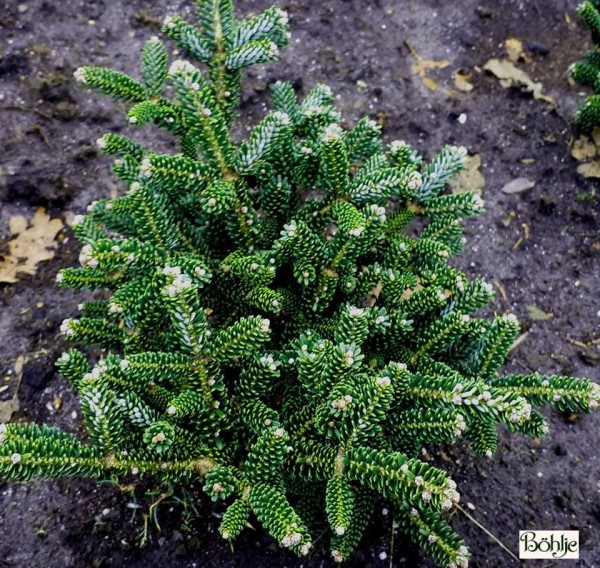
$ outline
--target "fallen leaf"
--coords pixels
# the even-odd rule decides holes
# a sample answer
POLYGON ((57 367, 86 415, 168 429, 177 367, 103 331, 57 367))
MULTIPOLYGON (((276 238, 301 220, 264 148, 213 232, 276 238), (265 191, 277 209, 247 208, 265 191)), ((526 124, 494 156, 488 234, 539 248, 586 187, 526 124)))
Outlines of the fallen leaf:
POLYGON ((28 225, 28 221, 22 216, 14 216, 9 219, 9 228, 11 233, 17 233, 16 237, 8 242, 9 255, 0 260, 0 282, 11 283, 18 282, 17 273, 35 274, 38 262, 51 259, 55 253, 56 243, 54 239, 63 226, 62 220, 52 219, 42 208, 38 208, 28 225))
POLYGON ((437 90, 439 87, 438 83, 429 77, 428 76, 424 76, 423 78, 422 76, 422 82, 424 86, 433 91, 437 90))
POLYGON ((586 163, 580 164, 577 169, 577 172, 586 178, 600 178, 600 161, 592 161, 586 163))
POLYGON ((472 75, 460 69, 457 70, 453 72, 454 82, 456 87, 459 91, 468 92, 472 91, 474 87, 470 81, 472 75))
POLYGON ((481 194, 485 183, 485 179, 480 169, 481 165, 481 156, 476 154, 477 155, 467 156, 465 160, 465 169, 449 182, 449 185, 453 193, 462 193, 468 191, 472 191, 481 194))
POLYGON ((527 92, 531 92, 535 99, 544 101, 550 103, 555 103, 553 98, 542 94, 543 84, 540 82, 534 82, 526 72, 516 67, 512 61, 493 58, 484 65, 483 69, 490 72, 500 80, 500 83, 503 88, 524 88, 527 92))
POLYGON ((505 48, 508 58, 513 62, 518 62, 524 55, 523 45, 522 41, 516 38, 511 38, 505 39, 505 48))
POLYGON ((553 318, 554 314, 551 312, 547 313, 533 305, 527 305, 526 308, 530 318, 537 321, 545 321, 553 318))
POLYGON ((571 150, 571 155, 578 161, 582 161, 595 156, 597 151, 595 143, 590 140, 587 136, 583 135, 574 141, 571 150))
POLYGON ((25 356, 19 355, 15 361, 13 374, 7 375, 9 378, 8 385, 10 388, 12 394, 10 398, 0 401, 0 423, 5 423, 9 421, 14 413, 19 410, 18 392, 22 377, 25 360, 25 356))
POLYGON ((441 69, 448 67, 451 63, 446 60, 441 60, 437 61, 431 60, 427 60, 420 56, 408 42, 405 43, 416 63, 411 68, 411 73, 420 77, 424 85, 431 90, 435 90, 439 87, 437 83, 427 75, 430 70, 441 69))
POLYGON ((506 194, 514 194, 523 192, 532 188, 535 186, 535 182, 523 177, 513 180, 502 187, 501 191, 506 194))

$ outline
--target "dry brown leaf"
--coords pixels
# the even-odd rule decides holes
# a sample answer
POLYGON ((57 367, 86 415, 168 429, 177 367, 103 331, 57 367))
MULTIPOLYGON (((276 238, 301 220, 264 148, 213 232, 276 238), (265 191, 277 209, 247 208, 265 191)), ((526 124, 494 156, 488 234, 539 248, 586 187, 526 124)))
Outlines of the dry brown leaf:
POLYGON ((424 86, 433 91, 437 90, 439 87, 438 83, 429 77, 425 76, 421 78, 421 79, 424 86))
POLYGON ((525 58, 524 50, 522 41, 516 38, 511 37, 505 40, 505 49, 508 57, 510 61, 514 62, 518 62, 520 58, 525 58))
POLYGON ((449 182, 449 185, 453 193, 460 193, 468 191, 472 191, 481 194, 485 183, 485 179, 480 169, 481 167, 481 156, 476 154, 477 155, 468 156, 465 160, 465 169, 449 182))
POLYGON ((493 58, 484 65, 483 69, 490 72, 500 80, 500 83, 503 88, 523 88, 527 91, 532 93, 534 98, 549 103, 555 103, 553 98, 542 94, 543 86, 542 82, 534 82, 526 72, 516 67, 512 61, 493 58))
POLYGON ((62 220, 52 219, 42 208, 38 208, 29 223, 23 216, 14 216, 9 219, 9 230, 18 235, 8 243, 9 255, 0 260, 0 282, 12 283, 18 282, 17 273, 35 274, 37 263, 54 257, 56 244, 54 239, 63 226, 62 220))
POLYGON ((412 56, 416 62, 411 68, 411 73, 420 77, 424 85, 431 90, 435 90, 439 88, 439 85, 427 75, 430 70, 441 69, 448 67, 451 63, 446 60, 441 60, 437 61, 431 60, 427 60, 420 56, 408 42, 405 42, 412 56))
POLYGON ((526 305, 526 309, 531 319, 537 321, 545 321, 553 318, 554 314, 551 312, 546 313, 542 310, 534 305, 526 305))
POLYGON ((577 172, 586 178, 600 178, 600 161, 592 161, 586 163, 580 164, 577 169, 577 172))
POLYGON ((514 194, 523 192, 532 188, 535 186, 535 182, 523 177, 521 177, 513 180, 502 187, 501 191, 506 194, 514 194))
POLYGON ((578 161, 583 161, 587 159, 595 156, 597 151, 596 144, 590 140, 587 136, 583 135, 574 141, 571 150, 571 155, 578 161))
POLYGON ((460 69, 457 70, 453 72, 454 82, 456 87, 459 91, 468 92, 472 91, 474 87, 470 81, 472 75, 460 69))
POLYGON ((13 372, 9 376, 8 386, 10 389, 11 394, 10 398, 3 396, 4 400, 0 401, 0 423, 4 423, 9 421, 14 413, 19 410, 18 392, 22 377, 25 360, 25 356, 20 354, 15 361, 13 372))

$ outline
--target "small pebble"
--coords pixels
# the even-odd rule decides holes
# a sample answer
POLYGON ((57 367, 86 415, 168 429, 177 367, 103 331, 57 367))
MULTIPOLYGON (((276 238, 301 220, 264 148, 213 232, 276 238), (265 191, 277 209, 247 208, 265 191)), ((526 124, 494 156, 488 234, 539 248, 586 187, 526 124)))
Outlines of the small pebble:
POLYGON ((379 554, 379 559, 382 560, 386 560, 387 558, 387 553, 384 551, 379 554))
POLYGON ((467 502, 467 507, 471 510, 475 510, 475 506, 470 502, 467 502))
POLYGON ((457 119, 460 124, 465 124, 467 120, 467 116, 465 113, 461 113, 458 117, 457 119))
POLYGON ((17 8, 19 13, 24 13, 28 11, 28 5, 24 4, 19 4, 17 8))

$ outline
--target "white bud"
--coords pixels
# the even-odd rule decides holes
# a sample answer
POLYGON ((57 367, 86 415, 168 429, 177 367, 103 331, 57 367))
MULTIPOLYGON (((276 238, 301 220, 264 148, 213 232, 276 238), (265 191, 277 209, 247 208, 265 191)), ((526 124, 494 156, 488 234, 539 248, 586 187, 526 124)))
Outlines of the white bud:
POLYGON ((325 131, 322 137, 322 143, 328 143, 338 141, 341 139, 343 132, 340 126, 336 124, 331 124, 326 127, 325 131))
POLYGON ((280 111, 276 111, 278 112, 274 112, 272 116, 279 122, 280 122, 284 125, 289 125, 290 121, 288 114, 285 113, 280 111))
POLYGON ((278 21, 280 25, 284 26, 288 24, 289 18, 287 12, 279 8, 275 8, 275 12, 277 16, 278 21))
POLYGON ((180 60, 175 60, 171 65, 169 69, 169 74, 174 74, 180 71, 184 71, 189 73, 194 71, 194 67, 188 61, 180 60))
POLYGON ((274 42, 270 42, 269 45, 268 51, 268 55, 271 59, 275 57, 279 54, 279 50, 278 46, 274 42))
POLYGON ((484 206, 484 202, 482 198, 478 195, 474 195, 473 198, 473 204, 472 206, 474 211, 478 211, 483 210, 484 206))
POLYGON ((407 147, 407 143, 403 140, 395 140, 390 143, 390 152, 392 153, 396 153, 401 149, 407 147))
POLYGON ((354 306, 350 306, 348 310, 349 315, 353 317, 359 317, 363 315, 364 313, 364 308, 359 308, 354 306))
POLYGON ((72 327, 73 320, 71 319, 65 319, 62 323, 60 327, 60 331, 66 336, 70 336, 74 335, 74 331, 72 327))
POLYGON ((149 158, 144 158, 141 163, 140 166, 140 172, 146 177, 151 177, 152 175, 151 167, 151 163, 149 158))
POLYGON ((360 237, 360 236, 363 232, 365 229, 364 225, 350 230, 349 233, 351 236, 360 237))
POLYGON ((86 82, 86 71, 84 67, 80 67, 76 69, 76 70, 73 74, 77 82, 81 84, 85 84, 86 82))
POLYGON ((300 555, 302 556, 306 556, 310 551, 312 547, 312 544, 308 542, 307 542, 300 547, 300 555))
POLYGON ((163 26, 169 29, 173 29, 175 26, 174 20, 173 16, 167 16, 163 21, 163 26))
POLYGON ((378 377, 376 383, 377 381, 377 385, 381 387, 387 387, 391 385, 391 381, 389 377, 378 377))

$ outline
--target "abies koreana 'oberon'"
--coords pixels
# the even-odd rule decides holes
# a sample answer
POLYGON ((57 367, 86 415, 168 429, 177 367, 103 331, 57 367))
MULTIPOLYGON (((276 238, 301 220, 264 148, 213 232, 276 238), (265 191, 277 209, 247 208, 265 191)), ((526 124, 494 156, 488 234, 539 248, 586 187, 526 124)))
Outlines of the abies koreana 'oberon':
POLYGON ((127 103, 129 124, 138 128, 151 123, 165 130, 180 142, 177 155, 160 154, 124 135, 108 133, 97 141, 102 152, 115 158, 113 170, 125 189, 119 197, 92 203, 86 216, 76 219, 73 230, 82 243, 79 268, 66 268, 57 275, 61 286, 102 291, 83 303, 80 316, 63 322, 62 331, 75 344, 95 346, 95 365, 78 349, 70 349, 57 360, 61 372, 79 394, 87 441, 47 426, 7 423, 0 427, 0 478, 27 481, 35 477, 82 476, 95 478, 151 475, 174 486, 200 479, 211 499, 227 501, 219 532, 233 540, 254 516, 279 544, 303 556, 312 549, 315 522, 328 522, 331 555, 341 562, 355 549, 378 501, 392 507, 399 526, 441 566, 466 567, 471 553, 444 519, 460 498, 454 481, 444 471, 418 459, 424 446, 466 438, 476 453, 487 457, 497 450, 497 425, 537 438, 547 433, 546 419, 532 407, 549 404, 561 410, 588 412, 598 406, 599 388, 588 380, 559 376, 497 374, 520 328, 514 315, 476 316, 493 298, 492 286, 480 278, 471 279, 448 263, 464 247, 461 220, 482 213, 483 201, 474 193, 445 194, 446 183, 463 168, 466 150, 447 146, 428 163, 404 142, 381 143, 381 126, 367 118, 344 130, 329 87, 318 84, 300 101, 290 83, 271 84, 273 108, 241 143, 231 138, 229 129, 239 103, 241 71, 252 64, 274 61, 289 38, 287 15, 275 7, 244 21, 235 18, 230 0, 198 1, 198 28, 178 17, 167 17, 162 30, 188 59, 170 62, 164 42, 154 37, 144 45, 138 78, 100 67, 82 67, 74 74, 80 84, 127 103))

